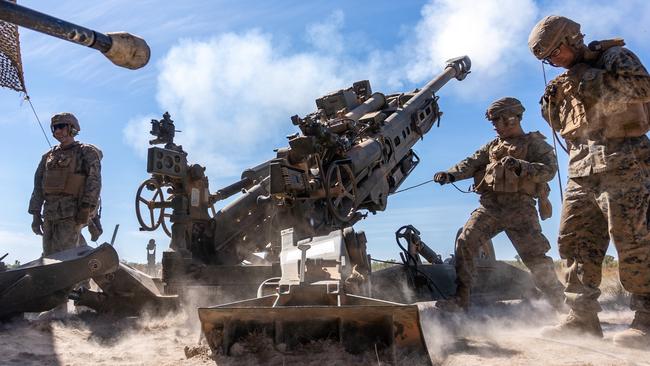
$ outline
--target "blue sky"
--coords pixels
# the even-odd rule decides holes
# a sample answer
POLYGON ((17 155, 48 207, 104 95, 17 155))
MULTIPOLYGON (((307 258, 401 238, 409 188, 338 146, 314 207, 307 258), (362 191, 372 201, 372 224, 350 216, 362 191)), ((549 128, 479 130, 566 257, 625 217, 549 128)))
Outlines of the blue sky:
MULTIPOLYGON (((115 247, 124 260, 144 262, 146 241, 153 236, 160 244, 169 242, 162 233, 139 233, 134 212, 134 194, 141 181, 147 178, 145 155, 150 120, 169 110, 180 131, 176 138, 189 153, 189 160, 206 166, 212 191, 237 179, 242 170, 275 156, 271 150, 285 145, 285 136, 295 131, 288 117, 313 111, 316 97, 362 79, 369 79, 375 91, 389 92, 406 91, 421 86, 442 69, 445 59, 466 54, 472 58, 473 72, 463 82, 451 81, 441 92, 440 106, 445 113, 440 128, 434 128, 414 148, 423 160, 403 187, 429 180, 435 171, 447 169, 495 136, 483 112, 491 101, 503 96, 516 96, 526 108, 524 128, 550 134, 539 114, 537 102, 544 86, 541 66, 527 50, 526 40, 533 25, 546 14, 563 14, 580 22, 587 41, 620 36, 646 63, 650 58, 648 39, 650 4, 643 1, 463 1, 441 0, 393 2, 361 1, 132 1, 120 0, 88 4, 77 1, 38 2, 21 0, 21 4, 103 32, 126 30, 145 38, 153 51, 151 61, 145 68, 135 71, 115 67, 97 52, 20 28, 26 86, 42 122, 49 124, 49 117, 56 112, 71 111, 81 120, 80 140, 98 145, 103 151, 103 204, 104 240, 109 240, 114 224, 121 224, 115 247)), ((8 262, 31 260, 41 255, 40 238, 31 233, 27 204, 31 193, 34 169, 47 146, 29 107, 17 93, 3 88, 0 92, 0 127, 4 132, 0 163, 4 178, 0 182, 4 206, 0 213, 0 253, 9 252, 8 262)), ((366 230, 371 255, 378 258, 397 258, 393 232, 402 225, 413 224, 421 230, 424 241, 445 257, 453 251, 453 238, 478 203, 477 195, 460 193, 452 187, 431 184, 390 197, 388 209, 361 222, 356 228, 366 230)), ((557 258, 556 238, 561 204, 556 179, 551 184, 555 215, 542 225, 553 247, 550 254, 557 258)), ((503 234, 494 239, 498 258, 512 259, 516 253, 503 234)), ((560 151, 561 174, 566 185, 566 156, 560 151)), ((549 78, 559 70, 546 69, 549 78)), ((465 189, 471 182, 463 181, 459 185, 465 189)))

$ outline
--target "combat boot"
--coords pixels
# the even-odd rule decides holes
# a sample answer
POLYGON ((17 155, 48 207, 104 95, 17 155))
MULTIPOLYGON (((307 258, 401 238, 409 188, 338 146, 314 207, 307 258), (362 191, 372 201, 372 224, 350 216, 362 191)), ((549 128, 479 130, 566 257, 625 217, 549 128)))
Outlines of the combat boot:
POLYGON ((650 349, 650 312, 636 311, 634 319, 627 330, 617 333, 613 338, 614 344, 623 347, 643 349, 650 349))
POLYGON ((541 332, 542 337, 554 338, 570 336, 575 336, 588 335, 600 338, 603 337, 602 329, 596 312, 579 311, 571 309, 565 319, 557 325, 544 327, 541 332))
POLYGON ((465 312, 469 309, 470 295, 469 290, 463 286, 459 286, 455 296, 445 299, 436 301, 435 306, 438 309, 449 312, 465 312))

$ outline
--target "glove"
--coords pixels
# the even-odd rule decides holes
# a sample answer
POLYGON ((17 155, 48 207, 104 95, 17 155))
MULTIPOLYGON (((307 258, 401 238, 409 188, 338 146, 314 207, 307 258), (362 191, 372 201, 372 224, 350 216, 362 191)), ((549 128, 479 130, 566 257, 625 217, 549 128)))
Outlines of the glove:
POLYGON ((521 173, 521 161, 511 156, 506 156, 501 159, 501 163, 505 169, 507 169, 513 171, 518 175, 521 173))
POLYGON ((42 236, 43 235, 42 228, 43 222, 40 214, 36 213, 38 214, 33 214, 33 220, 31 226, 32 229, 35 234, 38 235, 42 236))
POLYGON ((80 225, 85 225, 88 223, 92 209, 91 207, 83 206, 79 208, 75 217, 75 222, 80 225))
POLYGON ((441 185, 442 185, 456 181, 453 175, 443 171, 444 172, 439 172, 435 173, 433 180, 441 185))

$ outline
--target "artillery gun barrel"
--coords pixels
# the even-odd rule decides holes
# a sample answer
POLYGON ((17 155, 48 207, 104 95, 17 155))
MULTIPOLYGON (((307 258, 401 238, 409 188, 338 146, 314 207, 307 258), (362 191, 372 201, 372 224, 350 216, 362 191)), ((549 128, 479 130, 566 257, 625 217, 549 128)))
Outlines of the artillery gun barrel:
POLYGON ((232 184, 222 188, 218 190, 214 196, 213 195, 215 202, 219 201, 230 197, 235 194, 240 192, 244 189, 250 188, 253 184, 253 180, 247 177, 246 177, 232 184))
MULTIPOLYGON (((463 80, 470 71, 471 62, 468 56, 463 56, 448 60, 445 70, 430 81, 420 90, 407 101, 398 112, 391 115, 385 120, 385 127, 383 130, 383 134, 391 139, 399 139, 405 128, 413 123, 419 135, 422 136, 428 132, 439 115, 433 116, 436 118, 430 118, 436 113, 431 103, 434 93, 441 89, 445 84, 453 78, 463 80)), ((401 157, 393 163, 398 163, 401 159, 407 155, 412 147, 418 140, 417 136, 406 136, 400 145, 395 147, 395 157, 401 157)))
POLYGON ((110 61, 119 66, 131 69, 137 69, 146 65, 150 57, 150 48, 143 39, 125 32, 121 32, 104 34, 63 20, 7 1, 1 0, 0 5, 0 20, 1 20, 52 36, 101 51, 110 61))
POLYGON ((468 56, 463 56, 448 60, 444 71, 424 86, 420 91, 404 104, 403 108, 405 109, 414 102, 421 100, 423 96, 426 98, 432 94, 440 90, 447 82, 453 78, 460 80, 463 80, 469 72, 471 66, 471 62, 468 56))

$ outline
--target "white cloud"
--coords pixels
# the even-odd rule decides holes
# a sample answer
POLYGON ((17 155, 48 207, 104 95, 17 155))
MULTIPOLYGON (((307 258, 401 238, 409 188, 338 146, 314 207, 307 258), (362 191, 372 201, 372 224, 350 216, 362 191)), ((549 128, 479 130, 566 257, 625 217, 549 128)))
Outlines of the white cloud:
MULTIPOLYGON (((324 53, 313 52, 299 52, 291 54, 274 46, 270 35, 255 30, 240 34, 223 34, 208 41, 201 42, 189 40, 183 41, 171 49, 160 65, 158 101, 161 106, 170 111, 178 129, 183 131, 177 138, 189 152, 193 161, 198 161, 217 171, 222 175, 237 175, 242 165, 260 163, 252 158, 263 152, 267 158, 273 157, 272 148, 285 144, 284 135, 292 129, 289 117, 294 114, 305 114, 313 109, 314 99, 323 93, 344 86, 351 76, 340 71, 340 61, 324 53)), ((311 39, 318 43, 316 31, 311 39)))
POLYGON ((415 42, 406 45, 412 55, 410 65, 404 71, 411 82, 419 82, 440 70, 445 60, 462 55, 468 55, 472 61, 472 75, 463 82, 463 90, 471 92, 485 89, 485 85, 501 78, 521 59, 526 50, 526 40, 536 16, 537 8, 534 2, 530 0, 483 1, 479 2, 468 0, 433 0, 422 8, 422 18, 415 28, 416 35, 415 42))
POLYGON ((138 156, 143 159, 146 159, 148 147, 150 147, 148 141, 154 138, 149 132, 151 129, 151 125, 150 121, 155 117, 150 115, 151 116, 140 116, 130 119, 126 124, 123 130, 123 141, 134 149, 138 156))
POLYGON ((341 54, 344 50, 344 41, 341 29, 344 23, 344 15, 342 11, 338 10, 332 13, 324 22, 311 25, 307 28, 307 37, 311 44, 321 51, 331 54, 341 54))

